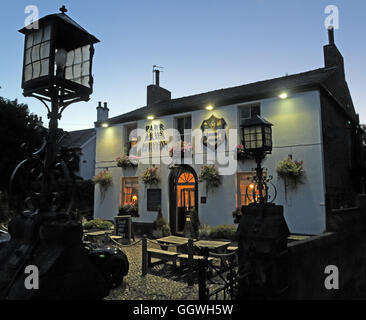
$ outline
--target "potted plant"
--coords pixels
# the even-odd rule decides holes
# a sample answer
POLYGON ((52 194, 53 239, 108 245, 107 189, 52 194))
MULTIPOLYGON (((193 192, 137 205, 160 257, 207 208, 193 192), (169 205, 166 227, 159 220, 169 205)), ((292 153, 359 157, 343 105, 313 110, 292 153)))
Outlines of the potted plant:
POLYGON ((126 168, 131 167, 133 168, 134 167, 138 166, 138 161, 139 157, 135 156, 130 156, 124 155, 120 157, 118 157, 115 159, 118 167, 126 168))
POLYGON ((202 166, 201 171, 199 177, 199 182, 206 182, 206 186, 207 190, 209 189, 218 187, 221 183, 221 177, 219 174, 218 170, 215 165, 206 165, 202 166))
POLYGON ((145 185, 147 184, 151 185, 152 184, 157 184, 160 182, 160 178, 158 174, 158 168, 147 168, 142 175, 141 179, 142 181, 145 185))
POLYGON ((101 201, 105 200, 104 199, 106 190, 112 185, 113 179, 111 173, 106 169, 96 174, 98 175, 94 176, 93 180, 95 184, 100 186, 101 196, 101 201))
POLYGON ((152 234, 154 238, 159 238, 172 235, 171 234, 171 231, 169 225, 163 217, 161 207, 159 207, 157 217, 153 223, 153 227, 152 234))

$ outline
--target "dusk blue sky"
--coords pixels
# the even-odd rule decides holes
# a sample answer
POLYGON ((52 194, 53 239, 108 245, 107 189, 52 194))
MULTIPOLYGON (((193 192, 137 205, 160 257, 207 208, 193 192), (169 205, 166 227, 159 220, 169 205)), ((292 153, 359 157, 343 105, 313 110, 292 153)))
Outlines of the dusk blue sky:
POLYGON ((110 0, 100 1, 6 0, 2 5, 0 24, 1 35, 0 66, 0 96, 29 104, 30 111, 46 118, 45 108, 37 99, 22 97, 21 78, 24 37, 16 31, 21 29, 27 16, 24 12, 26 5, 37 5, 40 16, 58 12, 58 8, 64 4, 69 10, 67 14, 102 41, 95 46, 94 75, 94 92, 89 102, 71 105, 64 113, 59 125, 67 131, 93 127, 96 117, 97 101, 107 101, 110 109, 110 116, 115 116, 145 105, 146 101, 146 86, 152 83, 152 68, 154 64, 165 67, 159 84, 172 92, 172 97, 175 98, 243 84, 306 71, 323 67, 323 45, 327 43, 327 32, 324 26, 325 15, 324 10, 327 5, 336 5, 339 9, 339 28, 335 35, 336 44, 345 58, 346 75, 356 110, 360 114, 361 122, 366 123, 366 36, 366 0, 343 1, 301 0, 161 0, 110 0))

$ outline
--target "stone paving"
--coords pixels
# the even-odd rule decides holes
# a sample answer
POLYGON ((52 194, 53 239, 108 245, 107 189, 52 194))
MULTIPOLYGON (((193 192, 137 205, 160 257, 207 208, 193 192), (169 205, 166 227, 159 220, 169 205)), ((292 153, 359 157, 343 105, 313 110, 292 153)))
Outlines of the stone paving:
MULTIPOLYGON (((150 272, 144 277, 141 276, 142 249, 141 240, 137 245, 122 247, 128 258, 130 265, 129 273, 124 279, 123 284, 119 287, 110 291, 110 294, 104 299, 109 300, 198 300, 198 285, 196 284, 190 288, 183 278, 179 279, 171 270, 169 265, 154 267, 151 273, 150 272)), ((148 247, 150 247, 150 242, 148 242, 148 247)))

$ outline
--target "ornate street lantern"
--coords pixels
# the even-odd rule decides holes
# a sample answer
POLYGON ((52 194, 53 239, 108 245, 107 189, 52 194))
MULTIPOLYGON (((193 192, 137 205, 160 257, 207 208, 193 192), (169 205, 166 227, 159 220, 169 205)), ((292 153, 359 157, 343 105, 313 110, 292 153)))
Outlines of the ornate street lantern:
POLYGON ((61 7, 61 13, 48 15, 38 20, 39 29, 33 29, 29 25, 18 31, 25 35, 22 83, 23 94, 26 96, 39 96, 52 98, 54 94, 52 88, 60 88, 59 97, 63 102, 75 99, 88 101, 93 88, 92 65, 94 50, 93 44, 100 42, 97 38, 90 34, 72 19, 65 14, 67 8, 61 7))
POLYGON ((48 111, 49 124, 48 129, 35 127, 42 133, 43 142, 40 148, 34 152, 24 145, 24 149, 29 155, 13 171, 9 188, 9 204, 17 213, 9 224, 10 239, 5 246, 0 248, 0 299, 69 299, 73 297, 79 299, 95 299, 107 295, 106 283, 92 266, 82 245, 83 230, 81 224, 73 215, 73 187, 75 183, 75 167, 79 160, 77 154, 61 146, 61 137, 62 131, 58 129, 58 121, 67 106, 78 101, 87 101, 92 91, 93 80, 92 76, 93 44, 99 41, 66 15, 66 8, 62 6, 61 13, 45 16, 38 21, 39 29, 32 29, 30 25, 20 30, 25 36, 22 85, 23 95, 37 98, 45 105, 48 111), (42 267, 40 274, 42 278, 39 290, 27 290, 24 286, 24 267, 28 265, 42 267))
POLYGON ((267 202, 268 196, 266 181, 266 179, 263 174, 263 169, 261 166, 261 162, 265 155, 272 153, 272 124, 264 119, 260 115, 256 115, 251 118, 245 121, 242 126, 243 134, 243 143, 245 152, 250 155, 253 156, 257 164, 255 181, 258 188, 253 188, 253 192, 255 189, 258 193, 258 196, 253 194, 253 198, 254 202, 261 204, 267 202))
POLYGON ((242 126, 243 128, 243 143, 245 151, 254 155, 261 155, 270 154, 272 150, 272 124, 267 121, 260 116, 256 114, 255 116, 245 121, 242 126))

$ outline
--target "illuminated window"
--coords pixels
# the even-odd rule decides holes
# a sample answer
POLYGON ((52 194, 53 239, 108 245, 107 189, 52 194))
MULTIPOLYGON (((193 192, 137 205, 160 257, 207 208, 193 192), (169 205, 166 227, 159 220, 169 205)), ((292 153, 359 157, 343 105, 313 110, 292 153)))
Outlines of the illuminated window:
POLYGON ((137 203, 138 199, 138 177, 121 177, 121 191, 120 204, 121 206, 131 204, 133 204, 137 203))
POLYGON ((188 210, 193 207, 194 207, 195 203, 195 179, 192 173, 187 172, 183 172, 178 179, 177 184, 177 207, 181 208, 182 207, 186 208, 188 210))
MULTIPOLYGON (((259 192, 256 188, 256 186, 253 182, 253 177, 254 179, 255 173, 253 172, 243 172, 241 173, 237 173, 237 183, 236 188, 237 194, 236 198, 237 208, 241 209, 240 208, 253 202, 253 195, 258 196, 259 196, 259 192)), ((263 171, 264 176, 266 175, 265 171, 264 173, 263 171)))

